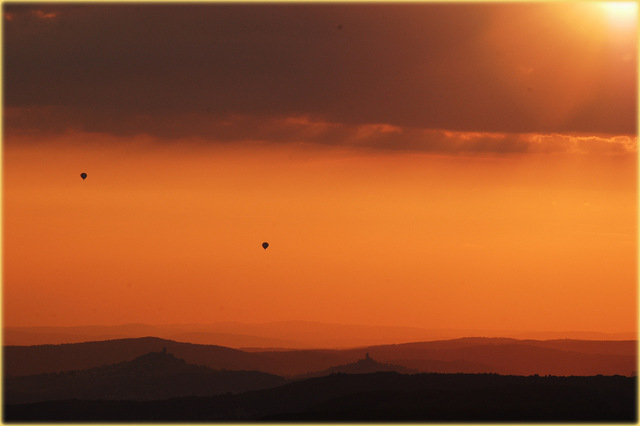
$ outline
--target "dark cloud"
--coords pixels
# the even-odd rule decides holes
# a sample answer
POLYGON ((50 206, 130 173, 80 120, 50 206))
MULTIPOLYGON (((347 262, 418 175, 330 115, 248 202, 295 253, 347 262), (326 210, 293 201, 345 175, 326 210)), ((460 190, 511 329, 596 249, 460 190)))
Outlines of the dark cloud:
MULTIPOLYGON (((381 123, 405 129, 403 136, 427 128, 488 132, 563 132, 636 133, 635 42, 627 47, 611 44, 596 49, 564 28, 550 5, 451 4, 127 4, 4 4, 4 102, 14 113, 4 115, 8 128, 56 131, 62 127, 119 134, 149 133, 161 137, 211 137, 218 140, 254 137, 252 129, 269 132, 268 120, 275 120, 271 131, 282 132, 277 120, 301 116, 336 125, 335 130, 381 123), (253 128, 221 126, 226 118, 235 116, 252 117, 253 128), (589 63, 600 64, 596 74, 584 67, 583 55, 599 55, 589 63), (514 22, 496 42, 490 35, 501 30, 500 22, 514 22), (589 95, 574 102, 583 82, 589 95)), ((495 140, 494 149, 522 149, 517 145, 501 148, 495 140)))

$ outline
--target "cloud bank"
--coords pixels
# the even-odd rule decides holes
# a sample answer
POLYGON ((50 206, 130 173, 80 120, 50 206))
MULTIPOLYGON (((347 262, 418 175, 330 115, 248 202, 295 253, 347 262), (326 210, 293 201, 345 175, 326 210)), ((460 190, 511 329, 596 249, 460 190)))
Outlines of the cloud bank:
POLYGON ((625 149, 634 144, 611 139, 576 140, 566 134, 631 135, 636 134, 637 43, 634 36, 613 38, 585 5, 537 4, 337 4, 144 4, 4 5, 5 129, 8 135, 19 133, 56 133, 73 130, 124 135, 148 134, 163 140, 190 137, 229 142, 241 140, 297 141, 391 149, 415 149, 438 152, 522 152, 590 146, 589 151, 625 149), (583 18, 592 36, 566 23, 583 18))

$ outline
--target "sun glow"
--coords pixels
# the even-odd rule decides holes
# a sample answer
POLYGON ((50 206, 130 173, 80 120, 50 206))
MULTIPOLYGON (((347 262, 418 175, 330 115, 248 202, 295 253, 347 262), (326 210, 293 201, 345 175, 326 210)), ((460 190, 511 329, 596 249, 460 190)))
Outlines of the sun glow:
POLYGON ((638 6, 636 1, 613 1, 609 2, 602 2, 601 5, 610 23, 617 28, 628 28, 636 25, 637 21, 638 6))

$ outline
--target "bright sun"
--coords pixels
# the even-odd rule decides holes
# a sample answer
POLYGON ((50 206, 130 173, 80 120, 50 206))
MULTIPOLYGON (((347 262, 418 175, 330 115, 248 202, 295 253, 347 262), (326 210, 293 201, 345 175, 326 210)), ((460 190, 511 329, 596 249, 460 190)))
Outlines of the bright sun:
POLYGON ((604 10, 610 23, 617 27, 625 27, 634 26, 637 21, 638 3, 635 1, 608 1, 600 3, 604 10))

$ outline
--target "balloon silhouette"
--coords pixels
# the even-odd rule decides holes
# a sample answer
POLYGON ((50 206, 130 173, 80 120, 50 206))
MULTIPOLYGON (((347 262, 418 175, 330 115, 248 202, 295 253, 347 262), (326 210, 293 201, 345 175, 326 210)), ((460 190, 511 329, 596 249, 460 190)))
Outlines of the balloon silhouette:
POLYGON ((267 242, 263 242, 262 245, 263 249, 267 250, 266 249, 268 248, 269 244, 267 242))
POLYGON ((87 174, 85 173, 81 173, 81 175, 80 175, 83 180, 85 180, 87 176, 87 174))

